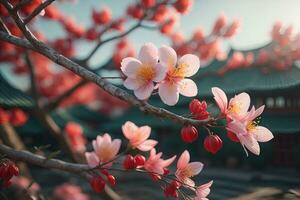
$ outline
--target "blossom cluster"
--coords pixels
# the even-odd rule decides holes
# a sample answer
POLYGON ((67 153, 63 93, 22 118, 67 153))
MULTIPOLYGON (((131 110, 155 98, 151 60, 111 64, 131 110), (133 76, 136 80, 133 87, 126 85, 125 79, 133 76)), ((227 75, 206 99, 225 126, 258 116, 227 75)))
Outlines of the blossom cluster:
POLYGON ((215 100, 217 104, 220 109, 221 115, 227 120, 226 128, 229 132, 228 133, 228 137, 234 141, 239 141, 247 153, 247 149, 253 153, 259 156, 260 152, 259 142, 268 142, 273 138, 273 134, 267 128, 258 125, 258 121, 256 120, 262 113, 264 109, 264 106, 262 106, 257 109, 253 106, 249 111, 250 105, 250 96, 244 92, 237 95, 232 98, 229 102, 225 93, 220 88, 214 87, 212 91, 215 100))
POLYGON ((178 59, 175 50, 167 46, 163 46, 159 49, 151 43, 147 43, 141 47, 138 58, 128 57, 123 59, 121 63, 121 70, 127 78, 124 82, 124 86, 129 89, 134 91, 135 96, 140 100, 144 100, 148 99, 156 88, 158 89, 158 93, 163 102, 168 105, 175 105, 179 99, 179 94, 189 97, 196 96, 198 92, 195 82, 188 78, 196 74, 200 67, 200 61, 198 57, 191 54, 187 54, 178 59))
POLYGON ((199 174, 203 167, 202 162, 190 162, 190 153, 186 150, 182 153, 177 162, 177 168, 175 172, 171 174, 169 167, 175 161, 176 156, 166 159, 162 159, 162 152, 157 152, 155 148, 157 144, 157 140, 150 139, 151 128, 148 126, 137 127, 134 123, 127 121, 122 127, 123 134, 128 141, 127 150, 123 154, 119 153, 121 146, 121 139, 112 139, 110 135, 106 133, 101 136, 97 136, 96 140, 92 141, 94 151, 85 153, 86 158, 91 170, 92 177, 90 183, 94 191, 99 192, 103 191, 106 183, 105 182, 104 176, 111 186, 116 185, 116 180, 114 176, 110 174, 110 171, 116 169, 113 165, 118 159, 122 159, 123 171, 136 171, 149 174, 153 181, 154 181, 161 185, 164 190, 166 197, 173 197, 177 198, 179 194, 184 195, 178 191, 184 188, 194 192, 195 199, 205 199, 209 193, 212 181, 204 185, 196 186, 195 182, 191 179, 194 176, 199 174), (135 149, 142 153, 142 154, 139 153, 134 156, 128 152, 133 149, 135 149), (147 158, 144 156, 148 151, 149 153, 147 158))

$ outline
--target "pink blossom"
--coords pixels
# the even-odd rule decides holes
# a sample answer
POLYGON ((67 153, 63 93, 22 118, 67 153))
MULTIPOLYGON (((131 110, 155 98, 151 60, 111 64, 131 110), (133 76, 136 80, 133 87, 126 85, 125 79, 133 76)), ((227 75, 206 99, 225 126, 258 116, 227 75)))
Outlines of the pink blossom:
POLYGON ((196 189, 196 195, 195 200, 209 200, 206 197, 208 196, 210 192, 210 188, 213 183, 213 181, 211 181, 207 183, 200 186, 196 189))
POLYGON ((94 167, 98 166, 99 164, 108 163, 105 165, 107 166, 111 166, 113 162, 107 163, 112 160, 113 160, 119 151, 121 145, 121 141, 120 139, 116 139, 112 140, 110 135, 106 133, 102 136, 97 136, 96 140, 93 140, 92 143, 94 151, 95 152, 86 152, 85 155, 87 161, 89 166, 93 168, 94 167))
POLYGON ((164 160, 161 158, 162 154, 161 152, 156 154, 156 150, 154 149, 155 148, 151 149, 149 158, 145 161, 144 168, 149 172, 156 173, 162 175, 164 172, 164 168, 166 168, 175 160, 176 156, 173 156, 173 157, 166 160, 164 160))
POLYGON ((151 132, 151 128, 148 126, 137 127, 135 124, 129 121, 127 121, 122 127, 122 129, 124 136, 128 139, 131 146, 131 147, 136 148, 142 151, 148 151, 152 149, 157 143, 157 141, 149 139, 148 139, 150 135, 151 132))
POLYGON ((17 187, 19 187, 19 188, 28 190, 30 193, 31 194, 35 194, 39 192, 40 191, 40 187, 39 184, 35 183, 35 181, 32 185, 31 182, 28 178, 22 176, 16 177, 18 176, 14 176, 11 180, 12 180, 12 184, 17 187))
POLYGON ((186 79, 185 77, 190 77, 197 73, 200 67, 200 61, 198 57, 191 54, 187 54, 183 56, 179 59, 177 64, 177 55, 174 49, 170 47, 164 46, 159 49, 159 54, 160 66, 167 66, 168 70, 167 74, 163 82, 159 83, 158 90, 159 88, 159 95, 164 103, 171 106, 176 104, 179 99, 179 94, 182 94, 183 96, 192 97, 197 95, 197 87, 194 81, 190 79, 186 79))
POLYGON ((217 87, 213 87, 212 90, 213 95, 215 100, 217 104, 220 109, 221 113, 225 115, 230 118, 242 118, 246 115, 250 105, 250 96, 246 93, 244 92, 237 95, 230 99, 229 104, 227 98, 227 97, 223 90, 217 87))
POLYGON ((257 155, 261 154, 260 153, 260 149, 258 141, 259 142, 267 142, 273 138, 273 135, 270 130, 262 126, 259 126, 257 122, 254 120, 259 116, 260 116, 264 109, 264 106, 260 106, 257 110, 253 107, 247 114, 243 119, 232 119, 234 120, 227 124, 227 130, 228 130, 236 134, 236 135, 240 141, 243 147, 246 148, 253 153, 257 155))
POLYGON ((90 198, 87 194, 83 193, 82 189, 78 186, 71 184, 65 183, 61 185, 56 187, 54 190, 53 195, 56 198, 54 199, 63 200, 71 200, 69 199, 76 200, 89 200, 90 198))
POLYGON ((195 182, 191 179, 190 178, 198 174, 199 174, 203 167, 203 164, 200 162, 190 162, 190 155, 188 151, 186 149, 181 155, 177 163, 177 170, 175 174, 178 179, 179 180, 184 183, 186 187, 191 186, 189 187, 193 187, 195 186, 195 182))
POLYGON ((165 77, 167 69, 163 66, 158 64, 158 51, 156 47, 151 43, 146 43, 148 44, 143 45, 138 55, 138 59, 131 57, 124 58, 121 63, 121 69, 123 73, 128 77, 124 82, 124 86, 128 89, 133 90, 136 97, 141 100, 144 100, 150 97, 154 89, 154 82, 158 82, 162 81, 165 77))

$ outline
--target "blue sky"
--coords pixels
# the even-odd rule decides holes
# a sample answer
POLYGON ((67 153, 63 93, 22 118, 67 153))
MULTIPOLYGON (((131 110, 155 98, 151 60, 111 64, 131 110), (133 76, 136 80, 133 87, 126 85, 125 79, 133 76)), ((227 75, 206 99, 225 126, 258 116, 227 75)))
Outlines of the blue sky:
MULTIPOLYGON (((266 43, 270 39, 269 35, 271 28, 275 21, 279 20, 288 25, 293 25, 296 31, 300 31, 300 11, 299 13, 300 4, 300 0, 195 0, 193 8, 189 14, 182 17, 180 26, 176 29, 189 36, 196 27, 201 26, 208 32, 211 28, 216 18, 223 12, 229 19, 239 18, 242 23, 241 29, 236 37, 232 40, 226 43, 225 47, 230 45, 240 49, 248 48, 252 48, 266 43)), ((90 16, 90 11, 93 7, 99 9, 103 6, 107 6, 111 8, 114 17, 122 15, 125 11, 128 4, 135 0, 78 0, 78 4, 65 3, 59 7, 62 11, 74 17, 78 23, 87 26, 91 23, 90 16)), ((159 46, 163 44, 169 44, 168 40, 155 31, 143 30, 137 30, 129 37, 134 43, 134 47, 139 48, 144 42, 153 42, 159 46)), ((52 37, 62 34, 58 27, 50 23, 42 21, 39 26, 44 29, 46 34, 52 37)), ((111 53, 112 45, 108 45, 100 50, 93 59, 92 63, 104 62, 111 53)), ((92 44, 87 45, 81 44, 77 46, 80 48, 80 55, 86 54, 91 47, 92 49, 92 44)))

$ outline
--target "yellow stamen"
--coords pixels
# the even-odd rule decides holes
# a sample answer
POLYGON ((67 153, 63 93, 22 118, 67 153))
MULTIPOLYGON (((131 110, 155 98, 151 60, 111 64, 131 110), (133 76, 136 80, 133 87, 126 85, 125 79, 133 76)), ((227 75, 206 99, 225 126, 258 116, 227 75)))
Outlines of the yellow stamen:
POLYGON ((155 75, 155 71, 154 71, 153 67, 147 64, 144 64, 139 68, 137 73, 139 78, 143 79, 145 81, 149 81, 153 79, 155 75))
POLYGON ((257 124, 258 125, 256 121, 252 121, 248 123, 246 128, 248 132, 250 132, 256 129, 257 124))

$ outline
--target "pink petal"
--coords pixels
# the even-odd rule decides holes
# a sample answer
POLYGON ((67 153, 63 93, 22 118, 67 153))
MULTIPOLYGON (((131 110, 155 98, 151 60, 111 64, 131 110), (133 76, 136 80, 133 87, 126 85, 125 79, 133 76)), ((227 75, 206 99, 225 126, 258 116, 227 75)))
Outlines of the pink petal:
POLYGON ((227 125, 226 129, 236 134, 237 135, 246 135, 247 133, 247 131, 245 125, 239 121, 235 120, 234 120, 229 123, 227 125))
POLYGON ((258 143, 257 140, 256 141, 252 135, 248 135, 246 136, 240 136, 239 138, 242 144, 245 145, 246 148, 250 151, 256 155, 259 155, 260 153, 260 148, 258 143))
POLYGON ((191 171, 194 175, 195 175, 199 174, 203 168, 203 164, 200 162, 192 162, 188 164, 189 171, 190 169, 191 171))
POLYGON ((109 144, 113 141, 112 140, 111 136, 107 133, 106 133, 102 136, 103 139, 103 143, 105 144, 109 144))
POLYGON ((156 46, 154 44, 150 43, 146 43, 146 44, 142 46, 139 52, 138 58, 143 64, 147 64, 154 65, 157 63, 158 59, 158 50, 156 46))
POLYGON ((162 101, 166 104, 170 106, 172 106, 176 104, 178 102, 179 98, 179 88, 178 84, 174 83, 175 84, 171 84, 167 82, 163 83, 160 83, 159 86, 159 95, 162 101))
POLYGON ((185 185, 182 186, 187 187, 189 187, 187 186, 194 187, 195 186, 195 182, 191 179, 186 177, 184 180, 185 185))
POLYGON ((161 64, 162 63, 157 63, 154 68, 155 70, 155 77, 153 79, 154 82, 159 82, 163 80, 164 80, 164 79, 166 76, 168 69, 166 66, 161 64))
POLYGON ((211 181, 198 187, 196 191, 196 194, 198 198, 204 198, 208 196, 210 192, 210 188, 213 183, 213 181, 211 181))
POLYGON ((270 141, 274 137, 270 130, 266 128, 261 126, 257 126, 253 132, 255 139, 259 142, 266 142, 270 141))
POLYGON ((132 78, 136 78, 138 70, 142 64, 140 61, 134 58, 130 57, 123 59, 121 63, 121 71, 128 77, 132 78))
POLYGON ((213 87, 212 90, 212 92, 214 96, 214 98, 216 102, 222 113, 226 113, 225 112, 227 108, 228 101, 225 93, 221 89, 217 87, 213 87))
POLYGON ((250 104, 250 96, 246 93, 242 93, 238 95, 237 95, 233 98, 230 100, 229 105, 236 104, 238 104, 240 110, 239 110, 238 114, 241 115, 245 115, 247 112, 249 108, 250 104))
POLYGON ((176 158, 176 156, 173 156, 172 158, 165 160, 162 162, 163 168, 165 168, 172 164, 176 158))
POLYGON ((123 84, 125 88, 126 87, 127 89, 134 90, 135 90, 142 86, 143 82, 137 79, 129 78, 127 78, 124 82, 123 84))
POLYGON ((139 138, 141 138, 141 140, 145 140, 149 138, 151 132, 151 128, 148 126, 144 126, 140 127, 138 131, 140 135, 139 138))
POLYGON ((187 65, 185 76, 185 77, 189 77, 194 75, 195 74, 196 74, 200 67, 200 61, 198 57, 194 55, 190 54, 187 54, 185 55, 179 59, 178 65, 184 64, 187 65))
POLYGON ((177 162, 177 167, 178 169, 182 169, 186 168, 190 160, 190 155, 188 151, 186 149, 181 155, 177 162))
POLYGON ((92 168, 96 167, 99 163, 99 160, 97 156, 94 152, 86 152, 85 155, 88 165, 92 168))
POLYGON ((179 93, 183 95, 183 96, 192 97, 197 95, 198 91, 197 86, 193 80, 189 79, 184 79, 180 81, 179 86, 179 93))
POLYGON ((117 155, 117 154, 119 151, 121 144, 121 140, 119 139, 115 139, 112 141, 111 148, 112 155, 115 155, 113 156, 117 155))
POLYGON ((153 146, 156 146, 158 142, 154 140, 148 139, 150 140, 147 140, 141 144, 137 147, 140 151, 149 151, 155 147, 153 146))
POLYGON ((130 139, 134 137, 136 132, 137 132, 138 128, 135 124, 129 121, 127 121, 122 127, 122 131, 125 137, 130 140, 130 139))
POLYGON ((159 59, 161 64, 166 65, 167 70, 170 67, 174 67, 176 65, 177 61, 177 55, 174 49, 170 47, 166 46, 161 46, 163 47, 159 48, 159 59))
POLYGON ((260 107, 256 110, 252 119, 254 119, 261 115, 264 110, 265 105, 264 107, 264 105, 260 107))
POLYGON ((134 90, 134 93, 137 98, 141 100, 145 100, 149 98, 151 95, 154 89, 154 85, 153 82, 149 82, 149 83, 141 87, 136 90, 134 90))

